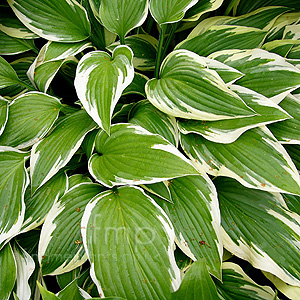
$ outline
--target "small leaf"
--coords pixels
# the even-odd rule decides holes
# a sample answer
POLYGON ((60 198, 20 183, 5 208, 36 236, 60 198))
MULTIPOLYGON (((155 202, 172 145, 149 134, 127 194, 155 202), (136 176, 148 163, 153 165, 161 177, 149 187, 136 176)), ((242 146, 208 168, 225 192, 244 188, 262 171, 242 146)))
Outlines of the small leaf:
POLYGON ((24 25, 39 36, 51 41, 72 42, 82 41, 90 36, 90 25, 87 16, 87 14, 83 7, 75 0, 56 0, 55 6, 51 0, 45 0, 41 2, 33 0, 8 0, 8 3, 11 7, 16 15, 24 25), (53 26, 53 20, 55 20, 55 26, 53 26))
POLYGON ((132 81, 123 91, 122 95, 133 94, 137 94, 143 96, 145 99, 146 97, 145 90, 145 86, 149 78, 143 74, 135 72, 134 75, 134 77, 132 81))
MULTIPOLYGON (((3 132, 7 123, 8 118, 9 102, 4 98, 0 96, 0 136, 1 136, 3 132)), ((1 140, 1 137, 0 138, 1 140)))
POLYGON ((139 188, 135 187, 125 186, 112 191, 106 191, 97 196, 87 205, 81 222, 83 240, 91 266, 91 277, 97 286, 100 296, 118 296, 130 299, 169 299, 170 293, 178 288, 180 281, 180 272, 176 264, 174 256, 174 230, 169 219, 158 205, 139 188))
POLYGON ((0 88, 3 88, 11 86, 20 83, 20 81, 15 71, 11 66, 5 59, 0 56, 0 88))
POLYGON ((106 52, 100 51, 92 51, 85 55, 79 62, 76 72, 75 82, 74 82, 77 94, 83 106, 88 113, 100 127, 109 133, 113 110, 123 91, 132 81, 134 77, 134 71, 132 63, 133 54, 130 48, 126 46, 120 46, 115 48, 111 58, 106 52))
POLYGON ((114 124, 111 129, 111 136, 109 136, 103 131, 97 135, 95 143, 95 150, 97 151, 89 160, 89 170, 92 176, 98 181, 104 185, 110 187, 117 185, 132 184, 148 184, 163 181, 172 178, 190 175, 198 174, 188 159, 187 159, 171 144, 159 135, 151 133, 140 126, 128 124, 114 124))
POLYGON ((216 72, 207 68, 205 61, 199 55, 187 50, 177 50, 170 53, 163 62, 160 71, 160 78, 148 81, 145 88, 148 100, 156 107, 167 114, 177 117, 190 119, 211 120, 229 119, 244 116, 250 116, 256 114, 243 101, 240 97, 226 87, 224 82, 216 72))
POLYGON ((51 292, 47 290, 38 282, 37 283, 38 286, 43 300, 60 300, 60 298, 56 296, 56 295, 51 292))
POLYGON ((166 181, 154 183, 152 184, 141 185, 147 192, 151 193, 151 198, 154 195, 171 203, 173 203, 171 194, 170 190, 168 186, 169 183, 166 179, 166 181))

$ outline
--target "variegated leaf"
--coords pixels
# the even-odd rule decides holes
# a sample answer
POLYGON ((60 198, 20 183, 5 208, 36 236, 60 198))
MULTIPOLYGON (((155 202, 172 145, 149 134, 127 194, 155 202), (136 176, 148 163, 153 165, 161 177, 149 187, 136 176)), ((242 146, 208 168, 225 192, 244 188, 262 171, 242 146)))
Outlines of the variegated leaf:
POLYGON ((143 96, 145 99, 146 97, 145 90, 145 86, 149 78, 143 74, 135 72, 134 75, 134 77, 132 81, 123 91, 122 95, 133 94, 137 94, 143 96))
POLYGON ((90 33, 90 26, 85 9, 75 0, 57 0, 54 6, 51 0, 38 1, 30 0, 7 0, 16 15, 23 24, 33 32, 39 36, 51 41, 72 42, 82 41, 89 37, 90 33))
MULTIPOLYGON (((8 117, 9 103, 5 98, 0 96, 0 136, 1 136, 3 132, 7 123, 8 117)), ((1 137, 0 138, 1 140, 1 137)))
POLYGON ((138 125, 126 124, 114 124, 111 129, 111 135, 109 136, 103 130, 96 136, 95 147, 96 152, 89 160, 89 170, 91 174, 97 181, 106 186, 111 187, 117 185, 133 184, 133 185, 154 183, 177 177, 199 174, 196 170, 185 156, 173 145, 159 135, 151 133, 138 125))
POLYGON ((33 145, 31 152, 30 165, 31 187, 32 194, 33 193, 50 179, 62 168, 66 165, 80 146, 86 134, 97 126, 84 110, 79 111, 68 115, 59 122, 51 133, 45 139, 33 145))
POLYGON ((237 182, 228 178, 219 178, 214 181, 217 188, 220 204, 222 232, 224 247, 229 251, 235 255, 250 262, 255 267, 273 274, 291 285, 300 286, 300 274, 299 270, 300 266, 299 259, 300 219, 299 215, 290 211, 280 204, 275 195, 271 193, 245 188, 237 182))
POLYGON ((5 59, 0 56, 0 87, 1 89, 7 87, 17 84, 20 84, 20 80, 17 75, 15 71, 11 66, 5 59))
POLYGON ((208 69, 205 61, 199 55, 187 50, 182 49, 171 52, 162 63, 160 71, 160 78, 148 81, 145 88, 148 100, 156 107, 167 114, 174 116, 188 119, 209 120, 215 120, 235 118, 255 115, 255 112, 246 105, 241 98, 229 89, 225 84, 216 71, 208 69))
POLYGON ((180 273, 174 258, 174 240, 175 236, 173 227, 169 219, 160 207, 138 187, 125 186, 114 190, 104 192, 94 198, 86 207, 81 224, 84 245, 91 265, 91 276, 97 287, 100 296, 119 296, 134 299, 169 299, 171 291, 177 290, 181 282, 180 273))
POLYGON ((171 203, 173 203, 171 193, 168 185, 169 183, 167 180, 165 181, 159 182, 151 184, 141 185, 147 192, 151 194, 150 196, 156 198, 152 195, 154 195, 162 199, 171 203))
POLYGON ((77 94, 84 108, 99 126, 107 132, 109 133, 113 110, 123 91, 132 81, 134 77, 134 71, 132 63, 133 54, 130 48, 122 45, 115 48, 111 58, 106 52, 100 51, 92 51, 85 55, 79 62, 76 72, 75 82, 74 82, 77 94))
POLYGON ((2 147, 1 145, 0 150, 0 226, 0 250, 6 242, 19 233, 24 219, 25 209, 24 194, 29 182, 29 177, 25 167, 25 162, 30 154, 26 152, 22 152, 10 147, 2 147))
POLYGON ((68 190, 75 186, 76 185, 83 183, 92 183, 92 180, 88 177, 82 174, 74 174, 68 178, 68 190))
MULTIPOLYGON (((230 120, 210 121, 202 121, 179 119, 178 124, 179 129, 183 134, 194 133, 199 134, 210 141, 218 143, 232 143, 242 134, 249 129, 283 120, 290 118, 290 115, 279 106, 269 99, 262 95, 249 89, 236 85, 231 85, 230 89, 243 99, 247 105, 257 112, 257 115, 252 117, 231 119, 230 120)), ((283 123, 281 122, 277 124, 283 123)))
POLYGON ((203 170, 214 176, 227 176, 235 179, 247 187, 273 192, 285 192, 300 195, 300 176, 294 164, 288 154, 283 147, 274 137, 268 129, 264 127, 250 129, 240 136, 235 142, 228 144, 223 144, 211 142, 196 134, 181 135, 181 140, 182 146, 189 157, 194 160, 199 169, 203 170))
POLYGON ((71 271, 81 265, 86 261, 86 257, 82 242, 80 223, 87 203, 95 196, 104 190, 102 186, 92 183, 82 183, 72 188, 52 206, 45 220, 41 233, 39 244, 38 257, 43 275, 56 275, 71 271))

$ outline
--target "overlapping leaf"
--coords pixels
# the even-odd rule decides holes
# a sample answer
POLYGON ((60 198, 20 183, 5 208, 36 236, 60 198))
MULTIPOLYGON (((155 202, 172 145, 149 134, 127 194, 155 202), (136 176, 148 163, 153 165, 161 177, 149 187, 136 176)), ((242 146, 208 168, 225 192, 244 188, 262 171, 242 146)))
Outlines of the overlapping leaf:
POLYGON ((145 88, 148 100, 160 110, 170 115, 189 119, 212 120, 228 119, 232 118, 250 116, 256 113, 247 106, 240 97, 230 90, 227 87, 216 71, 208 69, 204 60, 198 55, 190 51, 181 49, 171 52, 162 63, 160 71, 160 78, 148 81, 145 88))
POLYGON ((111 58, 106 52, 100 51, 92 51, 85 55, 79 62, 76 72, 75 82, 74 82, 77 94, 84 108, 99 126, 109 133, 110 129, 111 117, 113 113, 113 110, 123 91, 131 82, 134 76, 134 71, 132 63, 133 54, 131 49, 126 46, 119 46, 115 48, 111 58))
POLYGON ((290 211, 280 204, 275 195, 267 192, 250 189, 244 187, 237 182, 231 179, 218 178, 214 182, 217 188, 222 218, 221 222, 223 229, 223 237, 224 247, 235 255, 248 261, 254 266, 275 275, 291 285, 300 286, 299 257, 300 219, 298 215, 290 211))
POLYGON ((0 137, 3 132, 7 123, 8 117, 9 102, 4 98, 0 96, 0 137))
POLYGON ((60 169, 66 165, 80 146, 86 134, 97 126, 84 110, 79 111, 71 114, 62 119, 56 126, 49 136, 34 145, 31 151, 30 165, 31 187, 32 194, 33 193, 56 174, 60 169))
POLYGON ((20 83, 20 81, 15 71, 11 66, 5 59, 0 56, 0 88, 3 88, 11 86, 20 83))
POLYGON ((247 131, 238 138, 235 142, 228 144, 213 143, 196 134, 181 135, 181 140, 182 146, 189 157, 193 158, 200 168, 210 174, 216 176, 225 176, 234 178, 244 185, 248 187, 274 192, 285 192, 300 195, 300 178, 297 170, 291 159, 283 147, 265 127, 251 129, 247 131))
POLYGON ((89 170, 92 176, 103 185, 111 187, 116 185, 133 184, 148 184, 158 182, 177 177, 198 174, 198 173, 187 158, 173 145, 159 135, 151 133, 140 126, 128 124, 114 124, 111 129, 111 135, 109 136, 103 131, 96 136, 95 147, 96 152, 89 160, 89 170))
POLYGON ((158 205, 149 197, 144 194, 140 188, 125 186, 112 191, 103 192, 92 200, 87 206, 81 223, 83 240, 91 265, 91 277, 97 286, 100 296, 119 296, 134 299, 169 299, 171 291, 177 290, 180 284, 180 272, 176 264, 174 256, 174 230, 169 219, 158 205))
POLYGON ((39 1, 31 0, 7 0, 16 15, 23 24, 33 32, 39 36, 51 41, 72 42, 82 41, 89 37, 90 33, 90 26, 85 9, 75 0, 58 0, 54 3, 50 0, 39 1))

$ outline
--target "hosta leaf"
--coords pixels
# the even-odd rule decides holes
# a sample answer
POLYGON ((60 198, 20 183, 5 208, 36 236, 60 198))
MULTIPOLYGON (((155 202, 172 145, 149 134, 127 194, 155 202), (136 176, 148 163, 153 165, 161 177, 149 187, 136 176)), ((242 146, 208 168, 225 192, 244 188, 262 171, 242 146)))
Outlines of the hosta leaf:
POLYGON ((200 134, 208 140, 219 143, 232 143, 243 133, 249 129, 283 120, 290 118, 290 115, 285 112, 282 108, 266 97, 251 90, 237 85, 231 85, 230 89, 243 99, 247 105, 257 112, 257 115, 252 117, 215 121, 208 121, 186 120, 182 119, 178 121, 178 125, 179 129, 183 134, 192 133, 200 134))
POLYGON ((0 138, 0 144, 6 146, 12 146, 20 149, 28 147, 37 142, 46 135, 51 128, 58 117, 59 112, 62 107, 62 105, 57 98, 49 95, 38 92, 29 92, 16 98, 9 106, 9 114, 7 123, 4 131, 0 138))
POLYGON ((123 39, 127 33, 133 29, 142 25, 146 19, 148 12, 148 1, 146 0, 101 0, 99 15, 102 23, 108 30, 116 34, 118 34, 121 39, 123 39))
POLYGON ((92 299, 90 295, 80 288, 77 284, 77 279, 76 279, 71 282, 62 290, 57 294, 60 300, 68 300, 72 299, 73 300, 77 300, 92 299))
POLYGON ((83 7, 75 0, 58 0, 54 3, 50 0, 39 1, 29 0, 7 0, 16 15, 23 24, 33 32, 42 37, 48 40, 66 42, 74 42, 81 41, 89 37, 90 33, 90 25, 87 16, 87 14, 83 7))
POLYGON ((94 130, 93 130, 86 135, 81 145, 82 149, 84 150, 86 154, 88 159, 91 157, 94 151, 95 144, 95 140, 96 136, 99 131, 100 130, 96 129, 94 130))
POLYGON ((104 185, 110 187, 117 185, 132 184, 149 184, 177 177, 188 175, 198 174, 188 159, 187 159, 171 144, 159 135, 151 133, 140 126, 128 124, 114 124, 111 129, 111 136, 109 136, 103 131, 96 136, 95 147, 96 153, 89 159, 89 170, 92 176, 98 181, 104 185))
POLYGON ((234 263, 229 262, 225 262, 222 266, 222 283, 216 280, 215 281, 216 286, 219 293, 225 299, 238 300, 242 299, 257 300, 273 300, 278 298, 275 298, 275 293, 270 287, 266 286, 262 286, 255 283, 243 270, 240 266, 234 263))
POLYGON ((5 242, 18 234, 23 222, 25 211, 25 207, 24 196, 29 180, 27 172, 25 168, 25 160, 29 157, 29 153, 22 152, 10 147, 0 147, 0 224, 0 250, 5 242))
POLYGON ((208 173, 215 176, 224 176, 231 177, 237 180, 245 186, 272 192, 285 192, 300 195, 300 177, 291 159, 281 144, 278 142, 266 127, 252 129, 247 131, 238 138, 235 142, 228 144, 223 144, 211 142, 205 139, 199 135, 191 134, 181 136, 181 142, 184 149, 188 156, 194 159, 199 168, 203 169, 208 173))
POLYGON ((0 279, 0 298, 4 300, 8 300, 15 284, 17 274, 15 258, 10 244, 7 244, 0 252, 0 267, 2 271, 2 273, 0 279))
POLYGON ((28 39, 33 39, 39 37, 23 25, 15 15, 11 9, 10 7, 3 7, 5 6, 1 7, 0 16, 0 30, 10 36, 15 38, 28 39))
POLYGON ((20 83, 20 81, 15 71, 11 66, 5 59, 0 56, 0 88, 3 88, 11 86, 20 83))
POLYGON ((209 13, 207 12, 213 11, 217 9, 222 5, 223 1, 224 0, 204 0, 200 1, 197 1, 197 3, 187 11, 184 17, 184 20, 187 21, 196 21, 205 13, 209 13))
POLYGON ((145 88, 148 100, 160 110, 170 115, 189 119, 212 120, 226 119, 244 116, 249 116, 255 114, 235 93, 229 90, 216 71, 208 69, 204 60, 196 54, 190 51, 181 49, 171 52, 163 62, 160 71, 160 78, 148 81, 145 88))
POLYGON ((282 57, 276 54, 260 49, 256 49, 252 50, 228 50, 220 51, 211 55, 210 58, 216 59, 240 71, 246 75, 238 80, 236 84, 246 87, 262 94, 267 97, 272 97, 274 102, 278 103, 288 94, 300 86, 300 70, 290 64, 282 57))
POLYGON ((300 125, 300 97, 289 94, 282 102, 281 100, 280 106, 290 114, 293 118, 285 121, 272 124, 268 126, 278 141, 282 143, 300 144, 300 135, 299 131, 300 125))
POLYGON ((83 241, 91 266, 91 277, 97 286, 100 296, 118 296, 130 299, 169 299, 170 293, 178 289, 180 282, 180 272, 176 264, 174 256, 174 230, 169 219, 158 205, 139 188, 126 186, 110 191, 104 192, 97 196, 87 205, 81 222, 83 241))
POLYGON ((295 165, 298 170, 300 170, 300 145, 295 145, 289 144, 291 145, 285 144, 284 146, 295 165))
POLYGON ((150 6, 149 6, 151 14, 157 23, 160 25, 168 23, 172 23, 180 21, 184 16, 186 11, 193 6, 199 1, 195 0, 167 0, 163 1, 157 0, 151 0, 150 2, 150 6))
POLYGON ((182 281, 181 285, 178 291, 175 292, 172 297, 172 300, 187 300, 202 299, 219 300, 220 298, 218 295, 216 287, 213 281, 208 272, 205 259, 201 259, 193 263, 191 267, 187 272, 185 276, 182 281))
POLYGON ((143 74, 135 72, 134 75, 133 81, 124 89, 122 95, 133 94, 137 94, 142 96, 146 98, 145 90, 145 86, 149 78, 143 74))
POLYGON ((179 136, 175 118, 165 114, 160 111, 155 107, 147 100, 142 100, 135 105, 130 111, 129 122, 133 124, 138 125, 155 134, 159 134, 160 135, 176 146, 178 146, 178 142, 179 136))
POLYGON ((32 274, 35 268, 35 263, 32 257, 22 248, 15 243, 13 247, 13 251, 16 263, 17 270, 16 285, 16 293, 19 298, 23 300, 29 300, 31 297, 31 291, 30 286, 28 281, 32 274))
POLYGON ((0 137, 3 132, 7 123, 8 118, 9 102, 4 98, 0 96, 0 137))
POLYGON ((0 32, 0 55, 13 55, 25 52, 35 48, 35 46, 32 40, 26 40, 12 37, 1 31, 0 32))
POLYGON ((71 114, 62 119, 56 126, 49 136, 34 145, 31 151, 30 165, 31 187, 32 194, 40 187, 57 173, 60 169, 66 165, 80 146, 86 134, 97 126, 84 110, 79 111, 71 114))
POLYGON ((133 54, 130 48, 124 45, 115 48, 111 58, 106 52, 100 51, 92 51, 85 55, 80 61, 76 70, 75 87, 79 98, 84 108, 99 126, 109 133, 110 129, 111 117, 113 113, 113 110, 123 91, 131 82, 134 76, 134 71, 132 63, 133 54))
POLYGON ((71 176, 68 179, 68 189, 70 189, 76 185, 80 184, 81 183, 92 183, 92 181, 89 177, 85 176, 82 174, 75 174, 71 176))
POLYGON ((298 41, 292 40, 275 40, 264 44, 262 47, 262 49, 275 53, 285 58, 298 41))
POLYGON ((215 52, 220 50, 233 49, 250 49, 260 47, 265 37, 267 32, 256 28, 250 27, 239 26, 229 25, 219 25, 217 26, 211 26, 208 30, 201 34, 190 39, 185 40, 178 45, 175 49, 184 49, 192 51, 202 56, 207 56, 215 52))
POLYGON ((300 215, 300 197, 295 195, 286 194, 282 194, 283 197, 288 208, 292 211, 300 215))
POLYGON ((35 228, 41 225, 44 221, 46 216, 53 205, 65 192, 67 188, 67 177, 65 173, 61 171, 50 179, 48 182, 39 189, 32 196, 29 188, 26 192, 25 196, 25 200, 26 208, 24 221, 22 227, 22 232, 26 232, 35 228))
POLYGON ((176 239, 176 243, 185 254, 195 261, 205 258, 210 273, 221 280, 221 265, 223 248, 221 238, 220 215, 218 206, 217 193, 213 184, 207 176, 185 176, 187 177, 177 178, 169 181, 169 188, 171 193, 173 204, 162 200, 160 204, 170 218, 175 229, 176 239))
POLYGON ((299 257, 300 220, 299 216, 280 205, 275 195, 267 192, 249 189, 244 187, 234 180, 227 178, 219 178, 214 181, 217 188, 222 219, 221 222, 223 229, 223 237, 224 247, 229 251, 235 255, 250 262, 255 267, 271 273, 275 275, 287 283, 293 285, 300 286, 299 257))
POLYGON ((167 180, 166 181, 154 183, 153 184, 141 185, 146 191, 152 194, 151 197, 154 195, 169 202, 173 203, 171 193, 168 185, 169 183, 167 180))
POLYGON ((60 298, 56 296, 56 295, 51 292, 47 290, 38 282, 37 281, 38 288, 39 286, 40 293, 42 297, 43 300, 60 300, 60 298))
POLYGON ((43 275, 49 274, 54 275, 60 274, 71 271, 85 262, 86 258, 85 252, 82 243, 80 223, 86 205, 94 196, 103 191, 103 187, 97 184, 89 183, 82 183, 72 188, 53 205, 46 218, 41 233, 39 245, 38 256, 43 275))

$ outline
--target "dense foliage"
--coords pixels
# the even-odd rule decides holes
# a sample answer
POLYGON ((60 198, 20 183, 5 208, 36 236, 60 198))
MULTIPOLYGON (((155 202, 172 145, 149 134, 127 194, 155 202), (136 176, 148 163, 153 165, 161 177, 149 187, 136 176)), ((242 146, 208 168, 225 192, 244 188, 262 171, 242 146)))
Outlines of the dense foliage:
POLYGON ((100 299, 226 299, 300 299, 300 0, 52 0, 8 0, 0 2, 0 293, 0 299, 36 300, 41 299, 100 299))

